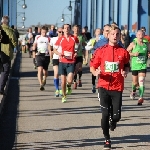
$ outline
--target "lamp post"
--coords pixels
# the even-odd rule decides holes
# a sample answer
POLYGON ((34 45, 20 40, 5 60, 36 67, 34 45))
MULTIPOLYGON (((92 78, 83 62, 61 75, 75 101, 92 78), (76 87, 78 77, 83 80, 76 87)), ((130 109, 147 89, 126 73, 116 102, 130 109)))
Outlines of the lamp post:
MULTIPOLYGON (((64 16, 71 15, 69 14, 64 14, 64 10, 69 7, 67 6, 63 9, 62 14, 61 22, 64 22, 65 21, 64 16)), ((70 21, 71 26, 72 24, 72 20, 71 22, 72 18, 70 21)))
POLYGON ((20 14, 23 14, 22 19, 22 21, 25 21, 26 20, 25 13, 26 12, 17 12, 17 16, 20 16, 20 14))
POLYGON ((68 18, 71 23, 71 20, 68 15, 71 15, 69 14, 62 14, 61 22, 65 22, 65 17, 69 17, 68 18))
POLYGON ((71 3, 75 1, 69 1, 69 3, 68 10, 71 11, 71 27, 72 25, 72 7, 71 3))
POLYGON ((27 7, 26 3, 25 5, 25 1, 26 0, 21 0, 16 3, 18 4, 22 1, 23 1, 23 4, 21 5, 23 9, 26 9, 27 7))
MULTIPOLYGON (((20 24, 21 23, 22 25, 22 27, 20 28, 24 29, 25 27, 25 26, 24 22, 18 22, 16 22, 20 24)), ((18 24, 17 25, 18 27, 18 24)))
POLYGON ((60 21, 60 19, 62 19, 62 16, 59 16, 56 21, 55 27, 56 26, 58 29, 58 25, 63 23, 62 22, 61 20, 61 22, 61 23, 57 21, 60 21))
POLYGON ((71 4, 72 3, 80 3, 80 0, 71 1, 71 0, 69 2, 68 10, 71 12, 71 27, 72 25, 72 12, 73 8, 71 4))
MULTIPOLYGON (((23 23, 22 21, 23 25, 22 28, 25 28, 24 23, 25 19, 26 21, 25 12, 16 12, 16 21, 18 21, 18 15, 19 17, 22 13, 23 14, 22 19, 23 23)), ((16 5, 19 5, 22 6, 23 9, 26 9, 27 7, 26 3, 25 5, 25 0, 20 0, 18 1, 17 1, 16 5), (20 2, 23 1, 23 4, 21 5, 20 2)), ((16 22, 16 24, 17 24, 17 23, 16 22)))

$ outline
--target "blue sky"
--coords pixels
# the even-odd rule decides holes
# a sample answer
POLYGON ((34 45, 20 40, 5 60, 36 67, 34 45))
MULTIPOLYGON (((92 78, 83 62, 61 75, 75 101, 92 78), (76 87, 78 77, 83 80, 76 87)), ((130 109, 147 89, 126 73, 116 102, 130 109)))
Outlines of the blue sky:
MULTIPOLYGON (((61 19, 62 13, 66 14, 65 17, 65 23, 70 23, 71 17, 71 12, 65 7, 69 6, 69 0, 25 0, 27 7, 26 9, 22 9, 21 5, 23 4, 23 1, 19 1, 21 2, 17 5, 17 12, 25 12, 26 22, 25 20, 25 25, 26 27, 30 27, 32 25, 38 25, 39 21, 40 23, 41 24, 56 24, 57 21, 59 27, 60 26, 62 25, 61 19)), ((22 16, 18 16, 17 21, 18 22, 22 22, 22 16)), ((73 9, 74 10, 74 2, 72 2, 73 9)), ((74 13, 74 11, 72 11, 72 13, 74 13)), ((72 14, 72 19, 73 17, 73 15, 72 14)), ((73 1, 75 0, 71 0, 73 1)))

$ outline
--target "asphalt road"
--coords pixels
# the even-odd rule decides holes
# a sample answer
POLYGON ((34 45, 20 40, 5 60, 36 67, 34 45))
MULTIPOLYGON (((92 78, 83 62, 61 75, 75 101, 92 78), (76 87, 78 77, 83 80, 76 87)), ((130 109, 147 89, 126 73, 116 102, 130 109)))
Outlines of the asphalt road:
MULTIPOLYGON (((39 85, 37 79, 37 70, 33 69, 32 59, 28 58, 28 54, 18 54, 10 82, 7 96, 5 102, 3 113, 1 117, 0 128, 0 150, 27 150, 25 149, 34 150, 51 150, 49 149, 58 150, 102 150, 104 139, 100 125, 101 115, 97 94, 93 94, 91 91, 91 75, 88 67, 84 67, 83 76, 83 86, 73 91, 72 95, 68 95, 68 103, 61 103, 61 98, 55 98, 54 95, 53 76, 52 65, 49 66, 49 76, 47 80, 46 88, 43 92, 39 90, 39 85)), ((131 88, 131 72, 125 80, 125 88, 123 96, 122 118, 118 124, 116 130, 111 133, 112 145, 112 149, 123 150, 150 150, 150 101, 149 96, 150 84, 150 74, 148 71, 146 80, 145 101, 142 106, 137 106, 137 100, 130 100, 129 96, 131 88)))

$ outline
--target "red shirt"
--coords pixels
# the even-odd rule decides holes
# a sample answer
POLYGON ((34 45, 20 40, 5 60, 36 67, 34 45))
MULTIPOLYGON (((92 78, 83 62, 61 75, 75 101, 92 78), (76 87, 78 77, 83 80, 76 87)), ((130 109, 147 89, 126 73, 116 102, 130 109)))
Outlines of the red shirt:
POLYGON ((150 42, 150 36, 146 35, 143 37, 148 40, 149 44, 150 42))
POLYGON ((79 42, 78 38, 72 35, 71 34, 68 38, 68 39, 67 41, 66 37, 63 36, 59 38, 58 39, 55 44, 55 46, 61 47, 62 53, 62 58, 59 59, 60 62, 67 63, 74 63, 75 61, 74 55, 75 53, 75 43, 79 43, 79 42))
POLYGON ((128 63, 129 61, 129 52, 117 45, 115 46, 111 46, 107 44, 108 45, 106 45, 102 47, 97 49, 94 53, 92 58, 90 62, 90 67, 94 67, 96 70, 99 66, 100 67, 101 73, 100 72, 100 77, 98 81, 98 87, 102 87, 108 90, 110 90, 123 91, 124 87, 124 78, 121 73, 121 69, 124 69, 124 65, 128 63))

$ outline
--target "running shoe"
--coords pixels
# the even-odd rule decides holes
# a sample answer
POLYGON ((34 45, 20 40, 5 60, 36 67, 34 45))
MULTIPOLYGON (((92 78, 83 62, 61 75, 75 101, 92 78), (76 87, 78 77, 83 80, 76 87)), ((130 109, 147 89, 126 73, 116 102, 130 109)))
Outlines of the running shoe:
POLYGON ((62 99, 62 103, 65 103, 67 100, 66 96, 63 96, 62 99))
POLYGON ((139 98, 138 100, 138 104, 136 105, 143 105, 141 104, 145 101, 144 100, 143 98, 139 98))
POLYGON ((37 66, 34 66, 34 69, 37 69, 37 66))
POLYGON ((56 90, 55 93, 55 97, 59 97, 59 90, 56 90))
POLYGON ((104 148, 102 149, 107 150, 111 150, 111 141, 109 140, 105 140, 104 144, 104 148))
POLYGON ((133 101, 134 98, 135 100, 136 94, 135 92, 131 92, 130 97, 133 101))
POLYGON ((79 80, 78 85, 78 87, 82 87, 82 83, 81 80, 79 80))
POLYGON ((96 93, 96 89, 94 85, 92 88, 92 93, 96 93))
POLYGON ((43 85, 41 85, 40 88, 41 91, 44 91, 45 89, 43 85))
POLYGON ((67 92, 66 90, 67 95, 71 95, 72 91, 71 87, 67 87, 67 92))
POLYGON ((59 95, 62 96, 62 90, 59 90, 59 95))

